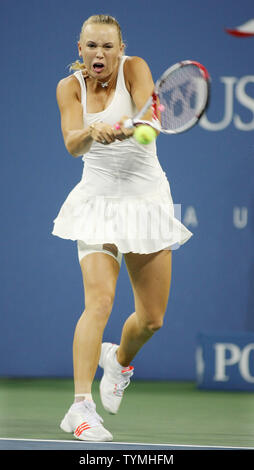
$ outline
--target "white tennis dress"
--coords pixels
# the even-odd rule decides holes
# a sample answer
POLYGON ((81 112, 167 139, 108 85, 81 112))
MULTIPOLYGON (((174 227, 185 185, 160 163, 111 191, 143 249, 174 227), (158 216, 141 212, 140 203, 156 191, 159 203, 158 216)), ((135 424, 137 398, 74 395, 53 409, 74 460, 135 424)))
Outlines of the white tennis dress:
MULTIPOLYGON (((185 243, 193 234, 176 217, 168 180, 159 162, 156 151, 156 140, 148 145, 140 145, 133 137, 122 141, 116 141, 108 145, 104 145, 94 141, 89 152, 83 156, 84 168, 81 180, 69 194, 62 206, 54 222, 54 228, 52 234, 65 239, 80 240, 89 245, 110 243, 116 245, 120 253, 150 253, 169 248, 173 249, 185 243)), ((74 73, 80 84, 83 109, 84 127, 99 121, 113 125, 124 116, 134 116, 137 110, 133 101, 125 85, 123 66, 127 56, 123 56, 120 62, 115 93, 112 101, 106 109, 98 113, 86 113, 86 86, 81 70, 74 73)))

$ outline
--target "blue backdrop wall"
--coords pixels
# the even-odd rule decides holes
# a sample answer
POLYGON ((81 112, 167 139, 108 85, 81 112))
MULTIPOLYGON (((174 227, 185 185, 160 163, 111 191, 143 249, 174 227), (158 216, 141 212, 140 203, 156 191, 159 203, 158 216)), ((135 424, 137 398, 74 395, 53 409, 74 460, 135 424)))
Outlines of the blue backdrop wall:
MULTIPOLYGON (((83 162, 68 155, 63 143, 55 94, 57 82, 68 74, 67 65, 78 57, 76 45, 82 23, 90 14, 107 13, 117 17, 122 27, 128 55, 142 56, 149 64, 155 80, 166 67, 181 59, 196 59, 208 67, 212 78, 210 108, 198 126, 186 134, 170 137, 160 136, 157 142, 159 159, 171 185, 174 202, 182 205, 182 221, 195 234, 188 243, 173 253, 173 274, 170 298, 164 326, 144 347, 134 361, 137 378, 195 379, 195 338, 199 331, 254 331, 254 261, 253 252, 254 218, 253 214, 254 196, 253 174, 254 166, 254 72, 253 58, 254 37, 240 38, 227 34, 225 28, 235 28, 254 18, 253 0, 239 2, 230 0, 156 0, 130 0, 124 3, 117 0, 87 2, 83 0, 0 0, 0 31, 2 51, 1 96, 1 215, 1 313, 0 375, 5 376, 72 376, 72 341, 75 325, 84 307, 83 286, 75 243, 52 236, 53 220, 67 195, 81 177, 83 162)), ((105 340, 118 342, 124 320, 134 309, 133 297, 124 261, 118 280, 115 304, 104 336, 105 340)))

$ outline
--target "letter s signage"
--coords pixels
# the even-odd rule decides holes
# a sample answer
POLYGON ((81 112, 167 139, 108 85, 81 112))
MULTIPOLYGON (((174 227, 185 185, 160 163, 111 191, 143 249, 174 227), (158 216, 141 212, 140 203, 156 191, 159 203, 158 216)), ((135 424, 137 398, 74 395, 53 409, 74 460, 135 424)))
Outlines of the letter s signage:
POLYGON ((254 98, 248 95, 246 89, 248 84, 254 84, 254 75, 249 75, 238 79, 235 77, 221 77, 220 80, 224 85, 225 92, 224 93, 225 98, 224 101, 224 114, 222 120, 218 122, 209 122, 206 112, 202 117, 199 124, 201 127, 209 131, 220 131, 228 127, 232 121, 236 128, 242 131, 250 131, 254 130, 254 98), (252 118, 247 122, 243 121, 239 115, 234 112, 234 100, 250 112, 252 113, 252 118))

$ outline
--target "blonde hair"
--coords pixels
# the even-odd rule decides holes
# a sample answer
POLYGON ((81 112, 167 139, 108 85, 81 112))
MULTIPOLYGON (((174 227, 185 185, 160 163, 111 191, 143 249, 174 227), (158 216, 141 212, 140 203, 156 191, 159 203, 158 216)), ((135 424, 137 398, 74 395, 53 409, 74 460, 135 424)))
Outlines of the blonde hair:
MULTIPOLYGON (((112 25, 116 27, 117 28, 118 36, 120 44, 124 43, 123 42, 121 29, 119 24, 117 20, 113 17, 109 15, 105 15, 101 14, 102 15, 93 15, 91 16, 83 23, 82 28, 80 34, 80 40, 81 40, 85 27, 89 24, 103 24, 112 25)), ((71 63, 69 67, 69 71, 76 70, 80 70, 85 69, 85 65, 78 60, 74 61, 76 62, 71 63)))

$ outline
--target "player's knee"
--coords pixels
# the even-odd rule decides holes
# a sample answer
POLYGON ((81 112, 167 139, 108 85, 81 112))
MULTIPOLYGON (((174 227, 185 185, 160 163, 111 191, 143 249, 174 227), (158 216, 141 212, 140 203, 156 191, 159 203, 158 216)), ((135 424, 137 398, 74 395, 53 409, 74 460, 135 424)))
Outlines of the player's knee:
POLYGON ((95 310, 100 314, 106 314, 106 315, 111 312, 113 305, 114 298, 113 294, 109 293, 103 293, 105 294, 100 294, 96 300, 95 305, 95 310))
POLYGON ((163 317, 157 317, 153 319, 146 320, 144 327, 146 331, 150 334, 152 334, 159 330, 163 325, 163 317))
POLYGON ((94 299, 90 301, 87 307, 88 309, 96 319, 98 321, 106 321, 108 318, 112 310, 113 306, 114 298, 114 294, 109 292, 105 292, 107 293, 99 293, 94 299))

